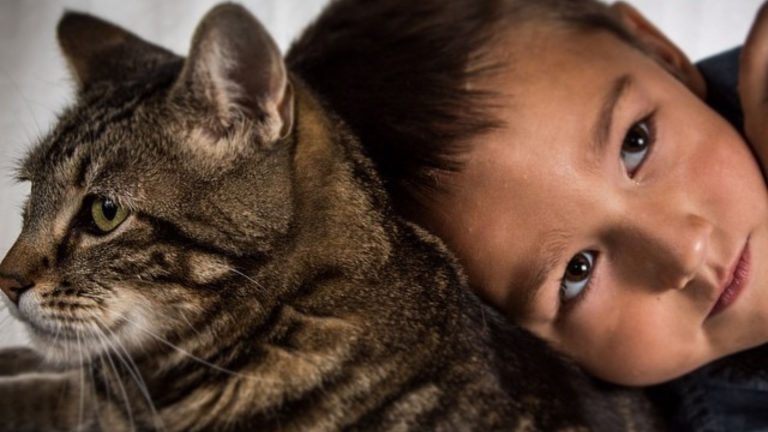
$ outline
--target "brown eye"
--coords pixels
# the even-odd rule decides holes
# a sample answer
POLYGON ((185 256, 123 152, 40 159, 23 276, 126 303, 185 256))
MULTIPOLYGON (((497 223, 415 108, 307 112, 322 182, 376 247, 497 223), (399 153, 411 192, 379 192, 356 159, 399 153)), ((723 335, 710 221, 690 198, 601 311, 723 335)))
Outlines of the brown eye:
POLYGON ((128 211, 118 205, 113 201, 107 198, 95 198, 91 206, 91 216, 94 223, 99 230, 103 233, 107 233, 112 231, 118 227, 128 216, 128 211))
POLYGON ((592 272, 595 256, 594 252, 585 251, 579 253, 570 260, 566 267, 565 273, 561 281, 560 294, 562 301, 569 301, 579 296, 589 283, 592 272))
POLYGON ((628 174, 632 177, 642 164, 648 155, 652 142, 652 130, 649 120, 645 119, 633 125, 627 133, 624 139, 621 150, 621 156, 628 174))

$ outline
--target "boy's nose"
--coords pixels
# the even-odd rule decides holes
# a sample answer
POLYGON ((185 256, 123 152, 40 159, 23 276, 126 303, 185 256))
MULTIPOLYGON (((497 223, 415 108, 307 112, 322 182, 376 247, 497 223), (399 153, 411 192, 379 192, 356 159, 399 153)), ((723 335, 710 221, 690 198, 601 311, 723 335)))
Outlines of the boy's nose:
POLYGON ((686 215, 678 218, 667 217, 656 219, 638 221, 636 236, 634 240, 636 249, 640 255, 634 257, 645 263, 639 267, 646 278, 650 276, 654 279, 653 284, 660 289, 683 289, 695 277, 705 263, 713 227, 711 223, 704 218, 694 215, 686 215))
POLYGON ((711 232, 711 225, 698 223, 694 223, 687 231, 681 234, 678 247, 670 247, 672 258, 670 265, 667 286, 670 288, 685 288, 688 282, 695 277, 697 273, 704 264, 709 244, 709 239, 711 232))
POLYGON ((22 281, 13 276, 0 275, 0 290, 13 302, 18 305, 21 294, 34 286, 34 284, 26 281, 22 281))

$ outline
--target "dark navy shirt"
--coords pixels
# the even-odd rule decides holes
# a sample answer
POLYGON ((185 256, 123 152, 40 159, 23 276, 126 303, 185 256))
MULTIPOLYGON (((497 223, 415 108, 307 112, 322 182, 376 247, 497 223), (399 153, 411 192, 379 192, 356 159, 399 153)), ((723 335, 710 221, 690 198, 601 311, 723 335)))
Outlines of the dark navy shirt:
POLYGON ((707 85, 707 103, 731 123, 736 129, 741 131, 743 127, 743 117, 738 92, 739 57, 742 48, 738 47, 698 62, 697 66, 704 77, 707 85))
MULTIPOLYGON (((671 382, 649 389, 649 394, 668 420, 672 431, 721 432, 733 432, 768 431, 768 344, 763 346, 716 361, 671 382)), ((740 49, 736 48, 700 62, 698 66, 707 83, 707 103, 716 110, 738 130, 742 131, 743 121, 737 87, 740 49)))

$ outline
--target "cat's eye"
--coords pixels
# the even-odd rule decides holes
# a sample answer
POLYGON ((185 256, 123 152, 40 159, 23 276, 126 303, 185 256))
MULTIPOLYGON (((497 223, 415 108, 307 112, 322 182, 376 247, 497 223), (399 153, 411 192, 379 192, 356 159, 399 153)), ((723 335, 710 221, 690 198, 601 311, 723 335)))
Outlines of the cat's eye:
POLYGON ((573 257, 568 263, 560 285, 560 297, 562 302, 568 302, 582 295, 585 290, 589 287, 594 266, 596 252, 582 251, 573 257))
POLYGON ((118 227, 128 216, 128 211, 110 199, 102 197, 98 197, 93 200, 90 210, 90 213, 93 224, 103 233, 107 233, 112 231, 118 227))
POLYGON ((623 140, 621 151, 621 157, 629 176, 633 177, 646 159, 650 151, 654 138, 653 129, 650 118, 646 118, 632 125, 623 140))

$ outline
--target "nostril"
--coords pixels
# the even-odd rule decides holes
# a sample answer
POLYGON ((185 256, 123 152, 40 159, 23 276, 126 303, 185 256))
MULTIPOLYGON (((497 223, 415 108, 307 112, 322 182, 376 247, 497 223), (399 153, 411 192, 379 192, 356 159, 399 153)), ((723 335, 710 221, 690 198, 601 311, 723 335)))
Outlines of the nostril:
POLYGON ((0 275, 0 288, 11 301, 18 304, 20 296, 26 291, 33 287, 34 283, 23 281, 15 277, 0 275))

